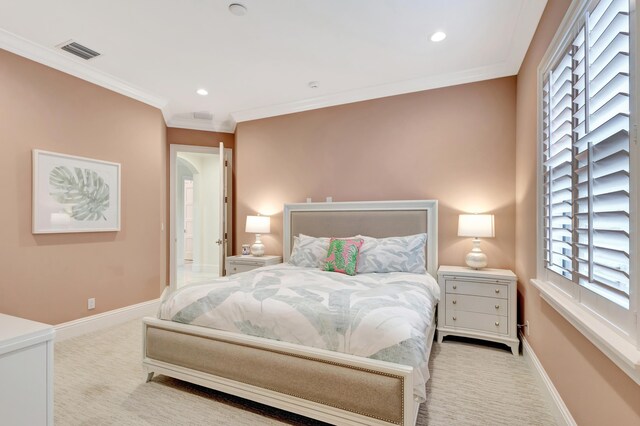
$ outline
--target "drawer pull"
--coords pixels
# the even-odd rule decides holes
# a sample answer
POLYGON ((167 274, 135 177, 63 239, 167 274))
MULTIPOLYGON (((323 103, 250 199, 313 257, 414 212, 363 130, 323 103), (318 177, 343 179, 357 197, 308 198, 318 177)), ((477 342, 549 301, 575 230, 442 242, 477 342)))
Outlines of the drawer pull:
POLYGON ((454 284, 452 288, 455 290, 456 288, 457 290, 457 285, 454 284))
POLYGON ((457 318, 458 317, 454 316, 451 318, 455 321, 457 318))
POLYGON ((500 293, 500 289, 496 288, 495 291, 496 294, 500 293))
POLYGON ((495 323, 495 326, 499 326, 499 322, 497 320, 495 323))
POLYGON ((453 304, 457 304, 457 301, 455 300, 452 301, 453 304))
POLYGON ((495 305, 495 309, 499 309, 500 305, 495 305))

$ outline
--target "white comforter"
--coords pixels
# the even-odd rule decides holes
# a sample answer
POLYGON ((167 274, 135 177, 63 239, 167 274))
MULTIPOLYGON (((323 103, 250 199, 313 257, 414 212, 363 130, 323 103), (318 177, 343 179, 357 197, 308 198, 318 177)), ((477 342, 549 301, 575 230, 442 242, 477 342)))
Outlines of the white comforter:
POLYGON ((288 342, 408 365, 414 367, 414 394, 423 402, 425 398, 425 384, 428 379, 427 361, 429 344, 424 337, 435 313, 435 307, 439 298, 439 287, 431 275, 394 272, 386 273, 359 274, 353 277, 342 274, 280 264, 222 278, 206 283, 188 285, 170 294, 161 303, 159 317, 163 319, 288 342))

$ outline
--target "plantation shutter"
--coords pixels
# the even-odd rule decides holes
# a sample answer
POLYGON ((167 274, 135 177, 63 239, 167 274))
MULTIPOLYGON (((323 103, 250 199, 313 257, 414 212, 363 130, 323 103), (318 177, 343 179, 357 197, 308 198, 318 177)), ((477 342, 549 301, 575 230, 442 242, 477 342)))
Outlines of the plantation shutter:
POLYGON ((569 279, 572 277, 572 134, 572 60, 570 52, 567 52, 556 67, 548 75, 544 84, 543 94, 544 98, 543 113, 544 184, 544 206, 546 215, 545 222, 546 233, 545 238, 545 259, 547 268, 569 279))
POLYGON ((584 129, 577 127, 577 138, 574 146, 577 163, 576 173, 577 208, 578 284, 590 286, 609 299, 628 302, 629 288, 629 212, 630 200, 629 163, 629 97, 630 93, 629 66, 630 39, 629 34, 629 0, 601 0, 588 16, 586 26, 585 41, 588 46, 585 71, 588 83, 585 89, 587 112, 584 129))
POLYGON ((629 0, 601 0, 585 18, 566 54, 555 68, 546 73, 543 92, 543 128, 545 211, 545 245, 546 267, 626 308, 629 306, 630 166, 629 143, 630 84, 629 73, 630 68, 629 0), (569 113, 564 102, 568 95, 570 99, 569 113), (567 63, 570 70, 567 78, 567 63))

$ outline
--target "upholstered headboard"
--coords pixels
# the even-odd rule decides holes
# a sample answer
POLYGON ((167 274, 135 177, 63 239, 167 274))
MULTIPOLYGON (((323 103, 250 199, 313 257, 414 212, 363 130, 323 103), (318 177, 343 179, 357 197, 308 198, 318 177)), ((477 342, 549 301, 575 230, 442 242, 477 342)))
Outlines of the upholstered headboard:
POLYGON ((288 260, 292 249, 294 236, 302 234, 318 237, 347 237, 359 234, 375 237, 403 236, 426 232, 428 236, 426 250, 427 270, 431 275, 436 276, 438 266, 437 261, 437 215, 437 200, 413 200, 408 201, 346 202, 284 204, 284 260, 288 260))

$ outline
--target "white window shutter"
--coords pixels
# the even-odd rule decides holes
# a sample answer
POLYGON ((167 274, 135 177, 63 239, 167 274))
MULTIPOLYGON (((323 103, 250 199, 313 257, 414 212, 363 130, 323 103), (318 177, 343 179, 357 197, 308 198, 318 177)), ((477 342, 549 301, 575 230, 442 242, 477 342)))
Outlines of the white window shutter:
POLYGON ((543 129, 545 214, 545 267, 625 308, 629 308, 630 276, 630 171, 629 138, 630 108, 630 65, 629 0, 601 0, 585 17, 567 51, 545 75, 543 93, 543 129))
POLYGON ((572 277, 572 196, 572 61, 570 52, 567 52, 554 70, 550 72, 545 80, 543 92, 544 99, 543 114, 544 183, 545 233, 545 262, 547 268, 569 279, 572 277))

